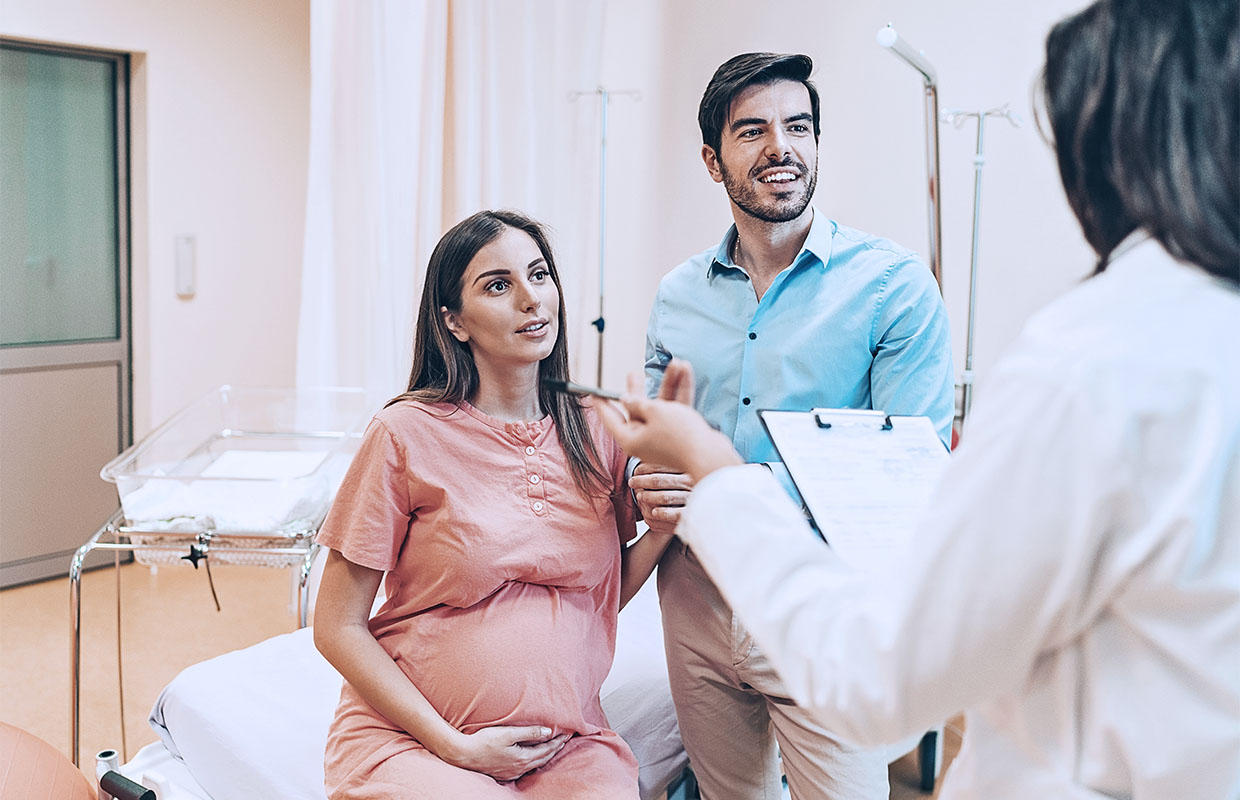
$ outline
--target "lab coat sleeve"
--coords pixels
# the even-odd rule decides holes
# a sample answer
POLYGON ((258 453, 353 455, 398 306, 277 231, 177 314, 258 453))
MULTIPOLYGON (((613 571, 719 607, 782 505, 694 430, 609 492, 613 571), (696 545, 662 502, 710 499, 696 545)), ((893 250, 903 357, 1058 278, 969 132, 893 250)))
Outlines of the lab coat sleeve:
POLYGON ((1107 528, 1122 467, 1110 456, 1117 431, 1109 429, 1105 414, 1057 383, 1025 379, 1018 374, 995 382, 985 407, 980 402, 965 442, 936 490, 929 515, 917 529, 915 550, 879 575, 855 575, 812 531, 766 470, 734 467, 707 476, 691 495, 679 531, 780 674, 791 697, 841 737, 863 746, 887 743, 932 727, 974 703, 1021 686, 1043 650, 1072 637, 1096 609, 1087 606, 1124 578, 1099 558, 1095 532, 1107 528))

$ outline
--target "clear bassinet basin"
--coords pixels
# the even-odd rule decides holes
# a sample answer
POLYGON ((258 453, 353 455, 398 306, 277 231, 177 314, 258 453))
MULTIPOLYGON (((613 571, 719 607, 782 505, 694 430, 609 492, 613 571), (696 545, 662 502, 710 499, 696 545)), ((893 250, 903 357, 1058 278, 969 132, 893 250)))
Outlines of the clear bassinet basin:
MULTIPOLYGON (((224 386, 213 390, 179 412, 101 469, 101 478, 116 484, 126 529, 164 534, 207 533, 229 537, 218 543, 239 547, 278 547, 291 539, 303 538, 322 521, 356 449, 371 412, 361 388, 261 388, 224 386)), ((176 561, 180 555, 138 551, 139 560, 148 563, 176 561)), ((141 544, 179 540, 177 536, 134 536, 130 538, 141 544)), ((229 558, 221 548, 216 561, 256 563, 255 558, 229 558)))

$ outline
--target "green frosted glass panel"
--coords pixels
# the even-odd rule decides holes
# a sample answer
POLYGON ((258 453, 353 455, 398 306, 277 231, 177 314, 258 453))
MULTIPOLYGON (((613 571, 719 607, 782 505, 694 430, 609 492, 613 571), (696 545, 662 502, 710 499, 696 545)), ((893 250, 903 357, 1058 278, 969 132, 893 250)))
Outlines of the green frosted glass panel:
POLYGON ((119 339, 116 92, 116 67, 113 61, 7 48, 0 48, 0 346, 119 339))

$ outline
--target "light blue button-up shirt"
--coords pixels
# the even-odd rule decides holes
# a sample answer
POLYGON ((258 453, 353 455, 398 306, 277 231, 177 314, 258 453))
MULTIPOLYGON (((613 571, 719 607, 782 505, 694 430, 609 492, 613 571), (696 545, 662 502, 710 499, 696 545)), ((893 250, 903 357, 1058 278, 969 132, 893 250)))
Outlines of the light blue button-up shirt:
POLYGON ((731 438, 739 453, 749 462, 772 462, 778 457, 755 412, 760 409, 808 410, 815 407, 877 409, 899 415, 927 415, 947 444, 955 405, 949 324, 939 290, 929 269, 911 252, 890 241, 842 226, 816 211, 806 241, 791 265, 778 274, 759 302, 747 273, 732 262, 730 254, 737 229, 733 225, 718 246, 689 259, 662 279, 649 319, 646 353, 647 392, 653 395, 672 356, 689 361, 695 370, 696 408, 731 438))

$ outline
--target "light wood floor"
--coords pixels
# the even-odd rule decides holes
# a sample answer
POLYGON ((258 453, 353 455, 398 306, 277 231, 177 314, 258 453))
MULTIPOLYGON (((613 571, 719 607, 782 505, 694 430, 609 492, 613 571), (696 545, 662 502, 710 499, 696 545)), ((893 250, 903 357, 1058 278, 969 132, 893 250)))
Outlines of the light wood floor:
MULTIPOLYGON (((127 758, 157 738, 146 719, 159 692, 183 667, 297 628, 289 570, 221 565, 211 570, 222 609, 218 613, 212 601, 205 571, 187 566, 161 567, 155 572, 143 565, 129 564, 120 568, 127 758)), ((42 738, 69 756, 71 703, 69 583, 66 577, 0 591, 0 719, 42 738)), ((82 583, 82 663, 80 759, 84 771, 93 780, 95 752, 108 748, 121 749, 116 673, 116 576, 110 567, 85 573, 82 583)), ((916 790, 916 762, 908 756, 891 766, 892 800, 929 798, 916 790)), ((961 721, 956 718, 946 730, 945 766, 959 749, 961 721)))
MULTIPOLYGON (((222 611, 216 612, 204 570, 188 566, 160 567, 154 574, 146 565, 130 564, 121 567, 123 665, 128 756, 157 738, 146 720, 154 701, 163 686, 189 665, 297 628, 297 616, 291 609, 291 573, 287 570, 224 565, 211 569, 222 611)), ((0 591, 0 718, 45 740, 70 756, 71 638, 69 581, 66 577, 0 591)), ((80 762, 88 776, 94 778, 94 753, 107 748, 122 749, 117 687, 116 578, 112 567, 85 572, 82 582, 82 664, 80 762)))

